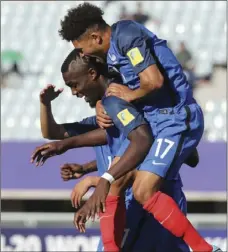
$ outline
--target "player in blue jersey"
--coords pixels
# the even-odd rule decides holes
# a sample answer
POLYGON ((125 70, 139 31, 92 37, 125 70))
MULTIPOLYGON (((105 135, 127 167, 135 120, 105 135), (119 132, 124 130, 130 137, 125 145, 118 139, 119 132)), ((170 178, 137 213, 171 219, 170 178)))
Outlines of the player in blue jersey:
MULTIPOLYGON (((128 136, 130 143, 128 148, 124 154, 125 159, 121 157, 120 159, 113 167, 123 166, 122 167, 135 165, 135 167, 139 164, 148 148, 148 140, 150 137, 146 129, 146 125, 144 120, 140 113, 130 104, 116 97, 108 97, 103 100, 105 107, 109 114, 112 117, 115 124, 125 137, 128 136), (127 123, 123 128, 122 121, 126 122, 130 119, 130 123, 127 123), (127 113, 122 114, 123 107, 127 113), (118 114, 117 118, 112 116, 114 114, 118 114)), ((72 92, 81 96, 85 95, 90 99, 99 99, 99 94, 105 91, 104 83, 98 85, 94 83, 103 80, 103 76, 101 76, 92 68, 90 63, 78 65, 77 61, 73 60, 69 68, 69 72, 64 75, 66 84, 72 88, 72 92), (96 94, 90 90, 97 91, 96 94)), ((38 156, 42 156, 46 158, 50 155, 62 153, 68 149, 81 146, 78 141, 74 142, 72 137, 71 139, 63 140, 61 144, 57 143, 47 144, 35 151, 33 156, 34 160, 38 156)), ((178 214, 181 219, 183 216, 178 209, 174 203, 171 198, 164 194, 161 189, 160 193, 167 199, 172 202, 173 212, 179 213, 178 214)), ((100 130, 99 140, 106 137, 105 131, 100 130)), ((90 135, 95 145, 95 139, 98 141, 97 135, 90 135)), ((165 215, 167 211, 160 211, 165 215)), ((164 220, 159 222, 163 225, 164 220)), ((190 223, 187 224, 190 228, 190 223)), ((157 219, 157 216, 153 216, 157 219)), ((165 216, 165 222, 167 219, 165 216)))
MULTIPOLYGON (((189 249, 185 243, 180 239, 176 238, 159 225, 159 224, 153 217, 148 215, 134 199, 131 188, 129 187, 126 193, 127 217, 126 230, 124 238, 125 243, 124 251, 136 251, 141 250, 146 251, 150 251, 154 250, 164 252, 171 247, 175 251, 189 251, 189 249), (152 240, 148 235, 152 228, 154 231, 154 236, 152 240)), ((73 123, 57 124, 52 113, 51 105, 51 101, 57 98, 62 93, 63 89, 55 90, 55 86, 49 85, 40 92, 40 113, 41 131, 44 138, 58 140, 82 134, 98 128, 95 117, 90 117, 78 122, 73 123)), ((110 151, 107 145, 100 146, 94 147, 96 154, 96 160, 83 165, 73 164, 66 164, 61 167, 61 174, 64 181, 71 179, 81 178, 84 175, 97 170, 100 177, 110 166, 111 158, 110 151)), ((181 188, 182 186, 181 180, 167 180, 163 188, 164 191, 173 197, 178 204, 181 210, 186 214, 186 200, 181 188)), ((95 176, 88 176, 78 183, 72 193, 73 197, 72 201, 74 205, 79 206, 82 197, 91 186, 95 186, 98 182, 99 178, 95 176)), ((102 251, 103 244, 101 240, 97 251, 102 251)), ((122 155, 127 146, 123 146, 118 155, 122 155)), ((61 71, 65 71, 63 67, 61 71)))
MULTIPOLYGON (((151 214, 166 228, 178 237, 182 237, 191 248, 196 251, 214 251, 213 247, 203 240, 185 217, 180 212, 170 197, 159 191, 163 178, 171 176, 175 177, 184 161, 197 146, 202 136, 204 127, 202 111, 192 96, 192 90, 187 81, 182 68, 172 52, 168 47, 166 41, 161 39, 141 25, 132 21, 120 21, 110 27, 102 18, 103 13, 101 9, 88 3, 84 3, 70 10, 61 23, 61 28, 59 32, 63 39, 71 41, 76 48, 81 48, 84 55, 95 55, 103 58, 107 57, 107 61, 110 67, 120 73, 125 83, 131 90, 114 86, 109 88, 107 92, 113 98, 102 100, 105 109, 116 125, 125 136, 129 133, 128 129, 134 122, 138 123, 137 118, 127 109, 119 111, 110 107, 110 102, 117 102, 112 95, 118 96, 129 102, 137 102, 136 107, 144 112, 144 116, 149 123, 155 140, 146 158, 139 168, 133 187, 135 197, 143 206, 151 214)), ((120 160, 106 173, 102 177, 93 195, 86 205, 88 214, 102 211, 103 202, 107 195, 111 183, 133 169, 132 162, 128 158, 133 155, 132 142, 120 160)))

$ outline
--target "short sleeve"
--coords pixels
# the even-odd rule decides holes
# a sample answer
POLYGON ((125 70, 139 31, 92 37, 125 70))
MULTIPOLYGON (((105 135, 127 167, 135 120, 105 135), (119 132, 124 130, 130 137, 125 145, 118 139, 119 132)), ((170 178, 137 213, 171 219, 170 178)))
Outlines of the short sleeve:
POLYGON ((96 122, 96 118, 97 117, 94 116, 86 118, 79 122, 69 123, 67 123, 63 124, 63 126, 67 132, 70 137, 86 133, 90 131, 94 130, 98 128, 98 126, 96 122))
POLYGON ((141 125, 146 124, 146 123, 141 113, 139 113, 133 105, 117 97, 113 96, 108 96, 110 97, 103 98, 102 101, 104 108, 107 113, 112 119, 114 124, 120 131, 125 137, 128 137, 129 133, 136 128, 141 125))
POLYGON ((116 35, 115 33, 117 46, 121 54, 129 59, 130 63, 132 66, 135 73, 136 74, 138 74, 144 70, 151 65, 156 64, 156 62, 151 52, 153 46, 151 41, 148 36, 137 23, 130 21, 126 21, 121 24, 117 25, 116 30, 116 35))

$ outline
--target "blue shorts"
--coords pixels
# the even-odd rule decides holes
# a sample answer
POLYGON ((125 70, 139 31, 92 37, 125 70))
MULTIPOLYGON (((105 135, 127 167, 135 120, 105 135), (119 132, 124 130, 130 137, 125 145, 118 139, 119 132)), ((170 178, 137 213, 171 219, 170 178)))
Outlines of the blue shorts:
MULTIPOLYGON (((187 158, 197 146, 202 136, 204 128, 203 114, 198 104, 194 103, 181 109, 177 112, 173 111, 173 109, 165 109, 159 110, 152 115, 145 114, 145 117, 150 125, 155 139, 147 156, 138 168, 141 171, 147 171, 153 173, 169 180, 176 179, 178 175, 181 166, 187 158)), ((126 148, 129 144, 129 140, 126 139, 123 143, 119 151, 120 157, 125 152, 126 148)))
MULTIPOLYGON (((124 246, 123 247, 123 252, 137 252, 142 251, 149 252, 153 251, 160 252, 174 251, 175 252, 190 252, 189 248, 182 239, 174 236, 157 222, 152 215, 145 211, 142 207, 133 197, 131 192, 131 199, 129 196, 126 202, 126 206, 127 210, 126 214, 127 220, 125 232, 123 239, 124 246)), ((174 181, 167 181, 165 185, 161 190, 173 198, 179 206, 183 213, 186 214, 187 209, 186 204, 186 199, 182 190, 181 186, 178 182, 173 180, 174 181)), ((103 251, 103 245, 100 239, 99 245, 97 251, 103 251)))

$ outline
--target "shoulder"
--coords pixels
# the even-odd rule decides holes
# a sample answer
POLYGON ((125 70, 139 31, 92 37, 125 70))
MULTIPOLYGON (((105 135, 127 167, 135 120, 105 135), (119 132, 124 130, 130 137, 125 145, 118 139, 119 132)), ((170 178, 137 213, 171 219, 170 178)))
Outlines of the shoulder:
POLYGON ((132 43, 136 40, 140 38, 144 37, 143 32, 140 25, 137 22, 129 20, 125 20, 115 23, 112 27, 112 35, 111 39, 116 45, 116 46, 121 54, 125 54, 126 50, 131 47, 132 43))
POLYGON ((115 96, 107 96, 109 97, 104 97, 102 100, 103 105, 106 106, 112 106, 112 108, 117 107, 120 105, 118 104, 122 104, 123 100, 115 96))
POLYGON ((102 103, 105 109, 108 114, 112 114, 116 115, 117 114, 124 109, 128 108, 132 108, 133 106, 132 104, 118 97, 114 96, 109 96, 102 99, 102 103))
POLYGON ((123 20, 119 21, 115 23, 111 26, 112 31, 114 32, 118 32, 120 30, 118 29, 126 28, 130 25, 134 25, 135 22, 131 20, 123 20))
POLYGON ((122 20, 115 23, 111 26, 112 34, 112 39, 118 39, 118 36, 124 34, 125 36, 129 34, 130 34, 132 29, 139 29, 138 23, 134 21, 130 20, 122 20))

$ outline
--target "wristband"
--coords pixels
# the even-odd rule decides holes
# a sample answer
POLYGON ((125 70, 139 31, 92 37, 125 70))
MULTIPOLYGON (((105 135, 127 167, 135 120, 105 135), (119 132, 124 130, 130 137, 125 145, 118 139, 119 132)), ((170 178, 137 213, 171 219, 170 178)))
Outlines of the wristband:
POLYGON ((101 176, 101 177, 107 180, 107 182, 108 180, 111 185, 115 180, 114 177, 110 174, 106 172, 101 176))

